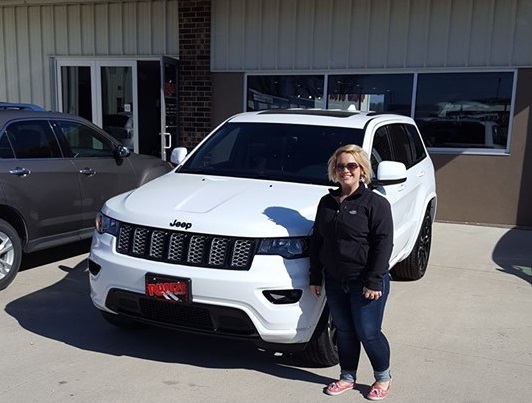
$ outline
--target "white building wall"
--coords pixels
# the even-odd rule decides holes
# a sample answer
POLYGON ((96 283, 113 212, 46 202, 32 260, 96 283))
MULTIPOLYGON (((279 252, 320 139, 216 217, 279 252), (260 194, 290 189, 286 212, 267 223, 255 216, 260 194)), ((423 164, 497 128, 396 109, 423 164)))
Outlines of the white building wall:
POLYGON ((48 109, 52 108, 52 92, 51 56, 99 57, 143 57, 167 55, 178 56, 178 0, 167 0, 79 1, 21 1, 10 0, 0 2, 0 101, 37 103, 48 109))
POLYGON ((491 68, 532 66, 532 0, 212 0, 212 36, 211 47, 213 71, 312 70, 454 68, 491 68))

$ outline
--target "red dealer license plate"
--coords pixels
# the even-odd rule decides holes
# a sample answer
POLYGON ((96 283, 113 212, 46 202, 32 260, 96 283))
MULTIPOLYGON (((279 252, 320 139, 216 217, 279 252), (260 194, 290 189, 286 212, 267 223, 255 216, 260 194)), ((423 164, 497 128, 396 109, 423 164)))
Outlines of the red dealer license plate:
POLYGON ((146 289, 146 296, 170 302, 191 303, 191 280, 186 278, 173 277, 156 275, 156 274, 147 273, 145 277, 146 289))

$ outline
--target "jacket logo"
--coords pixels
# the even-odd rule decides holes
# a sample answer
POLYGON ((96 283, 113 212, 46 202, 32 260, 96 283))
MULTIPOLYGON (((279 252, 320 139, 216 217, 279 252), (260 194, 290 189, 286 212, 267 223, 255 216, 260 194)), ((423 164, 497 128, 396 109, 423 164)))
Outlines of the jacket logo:
POLYGON ((183 228, 188 230, 188 229, 192 227, 192 223, 182 222, 175 220, 172 222, 168 224, 172 227, 178 227, 183 228))
POLYGON ((351 210, 350 209, 349 214, 354 215, 358 214, 357 213, 357 210, 351 210))

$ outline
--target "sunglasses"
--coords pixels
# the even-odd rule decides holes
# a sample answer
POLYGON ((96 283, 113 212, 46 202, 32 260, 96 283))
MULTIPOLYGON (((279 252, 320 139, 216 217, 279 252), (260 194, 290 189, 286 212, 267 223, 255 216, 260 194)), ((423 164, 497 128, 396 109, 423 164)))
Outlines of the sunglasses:
POLYGON ((360 165, 355 162, 350 162, 352 163, 343 164, 339 164, 341 163, 336 164, 336 170, 340 172, 344 170, 344 168, 346 168, 350 171, 355 171, 359 166, 360 165))

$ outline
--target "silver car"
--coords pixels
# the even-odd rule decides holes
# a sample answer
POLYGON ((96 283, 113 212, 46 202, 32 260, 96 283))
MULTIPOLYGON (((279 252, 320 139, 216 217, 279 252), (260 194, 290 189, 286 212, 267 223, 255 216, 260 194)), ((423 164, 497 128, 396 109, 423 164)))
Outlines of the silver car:
POLYGON ((107 199, 137 187, 171 170, 172 165, 155 157, 134 154, 110 135, 81 117, 55 112, 4 109, 0 111, 0 290, 8 286, 13 280, 20 266, 22 254, 81 240, 92 236, 96 214, 107 199))

